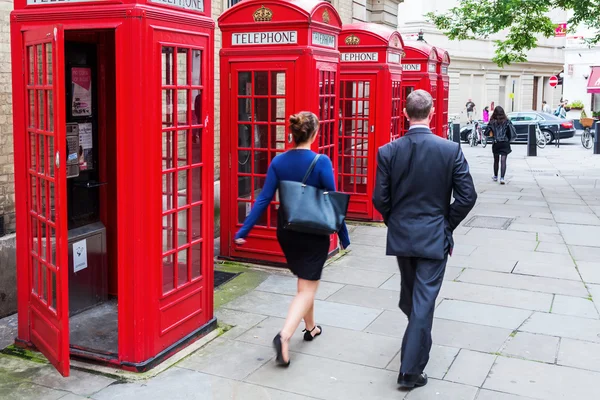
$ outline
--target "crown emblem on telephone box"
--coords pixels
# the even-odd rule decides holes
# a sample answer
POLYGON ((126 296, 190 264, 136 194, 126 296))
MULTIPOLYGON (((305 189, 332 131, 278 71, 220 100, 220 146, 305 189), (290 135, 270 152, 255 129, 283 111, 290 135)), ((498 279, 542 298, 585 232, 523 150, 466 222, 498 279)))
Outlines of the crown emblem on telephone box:
POLYGON ((272 10, 271 10, 263 5, 258 9, 254 12, 253 17, 255 22, 268 22, 272 20, 273 14, 272 10))
POLYGON ((329 23, 330 21, 330 16, 327 10, 325 10, 322 15, 322 19, 324 23, 329 23))
POLYGON ((360 44, 360 40, 357 36, 353 35, 348 35, 350 36, 346 37, 345 42, 348 45, 356 45, 360 44))

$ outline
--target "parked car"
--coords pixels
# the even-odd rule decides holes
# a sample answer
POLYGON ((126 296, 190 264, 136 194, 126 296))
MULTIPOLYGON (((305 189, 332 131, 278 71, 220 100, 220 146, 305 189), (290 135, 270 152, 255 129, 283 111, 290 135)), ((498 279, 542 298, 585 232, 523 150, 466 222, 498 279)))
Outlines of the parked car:
POLYGON ((534 111, 528 111, 526 112, 517 112, 509 113, 508 116, 516 128, 517 134, 516 142, 527 142, 528 126, 533 122, 537 122, 541 130, 546 136, 549 144, 558 138, 564 139, 573 138, 576 132, 573 120, 561 118, 550 114, 534 111))
MULTIPOLYGON (((573 120, 564 119, 550 114, 534 111, 529 111, 525 112, 514 112, 507 115, 515 127, 517 132, 517 137, 514 142, 527 143, 528 126, 533 122, 538 122, 542 131, 546 136, 549 143, 553 142, 556 138, 565 139, 574 137, 576 131, 573 120)), ((471 132, 473 125, 469 124, 461 128, 461 140, 467 143, 469 133, 471 132)), ((485 131, 486 124, 479 120, 482 130, 485 131)))

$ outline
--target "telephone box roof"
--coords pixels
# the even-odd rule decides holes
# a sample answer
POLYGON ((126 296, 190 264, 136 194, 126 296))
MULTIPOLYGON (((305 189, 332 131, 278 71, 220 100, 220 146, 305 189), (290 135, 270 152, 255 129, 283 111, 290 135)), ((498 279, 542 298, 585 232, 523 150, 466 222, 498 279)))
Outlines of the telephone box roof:
MULTIPOLYGON (((377 38, 382 42, 381 44, 389 45, 393 47, 404 48, 404 42, 399 32, 398 31, 381 24, 372 23, 356 22, 357 23, 345 24, 342 27, 342 35, 348 33, 368 35, 377 38), (394 46, 395 37, 397 40, 398 45, 394 46)), ((340 47, 344 41, 341 40, 340 47)))
POLYGON ((342 21, 334 7, 328 2, 320 0, 243 0, 223 13, 218 19, 219 26, 253 23, 263 23, 271 25, 294 22, 305 22, 309 24, 314 22, 329 25, 333 28, 341 29, 342 25, 342 21), (258 10, 263 10, 262 14, 265 18, 253 18, 248 19, 248 15, 252 16, 258 10), (252 13, 242 12, 248 8, 256 10, 252 13), (240 15, 246 15, 245 21, 239 18, 240 15), (288 12, 280 12, 286 8, 288 12), (301 17, 305 21, 298 21, 301 17))
POLYGON ((422 59, 423 57, 437 60, 438 56, 438 52, 435 47, 423 41, 417 40, 405 42, 404 50, 406 54, 406 59, 422 59))

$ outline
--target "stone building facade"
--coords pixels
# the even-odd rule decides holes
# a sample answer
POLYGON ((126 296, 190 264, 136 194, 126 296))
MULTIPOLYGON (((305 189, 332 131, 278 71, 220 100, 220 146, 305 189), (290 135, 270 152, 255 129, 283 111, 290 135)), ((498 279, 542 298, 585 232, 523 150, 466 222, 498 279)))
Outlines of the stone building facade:
POLYGON ((3 229, 6 233, 14 232, 14 185, 12 117, 11 61, 10 46, 10 28, 9 19, 13 6, 12 0, 0 0, 0 233, 3 229))
MULTIPOLYGON (((502 106, 508 111, 540 110, 544 99, 552 107, 556 107, 562 96, 562 86, 553 88, 548 85, 550 77, 558 74, 563 70, 565 38, 541 38, 538 47, 528 52, 528 62, 510 65, 501 68, 491 61, 495 50, 494 40, 502 37, 500 35, 486 39, 463 41, 451 41, 431 24, 425 20, 424 15, 429 12, 441 12, 457 5, 458 0, 405 0, 399 7, 399 30, 405 37, 405 43, 410 43, 411 38, 415 38, 418 32, 422 30, 425 39, 429 44, 443 48, 449 52, 452 61, 449 70, 450 81, 449 114, 458 116, 466 122, 465 104, 469 98, 477 105, 477 115, 480 119, 483 107, 493 104, 502 106)), ((563 11, 553 11, 550 17, 557 23, 567 20, 563 11)))

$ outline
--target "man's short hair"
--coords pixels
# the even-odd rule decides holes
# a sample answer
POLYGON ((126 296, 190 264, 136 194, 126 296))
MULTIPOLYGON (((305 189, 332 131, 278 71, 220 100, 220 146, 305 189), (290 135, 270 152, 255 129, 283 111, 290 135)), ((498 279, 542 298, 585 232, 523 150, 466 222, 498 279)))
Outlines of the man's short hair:
POLYGON ((419 89, 413 92, 407 97, 406 104, 406 111, 410 120, 414 120, 421 121, 427 119, 430 113, 433 106, 433 99, 431 95, 427 91, 419 89))

